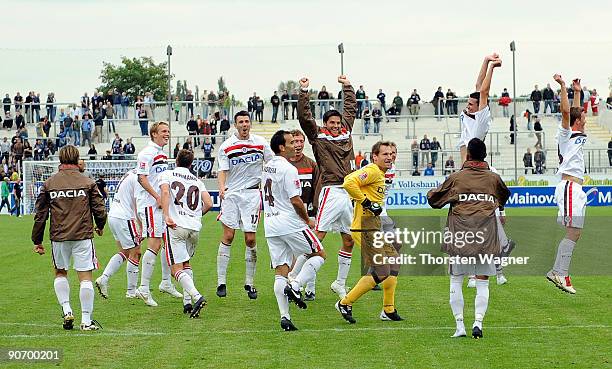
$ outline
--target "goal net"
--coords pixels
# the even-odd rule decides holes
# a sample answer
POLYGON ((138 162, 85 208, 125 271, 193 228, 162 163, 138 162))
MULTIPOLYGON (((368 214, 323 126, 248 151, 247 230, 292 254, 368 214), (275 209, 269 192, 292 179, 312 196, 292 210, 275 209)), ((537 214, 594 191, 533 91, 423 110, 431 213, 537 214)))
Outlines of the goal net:
MULTIPOLYGON (((34 213, 34 207, 36 199, 44 182, 52 175, 58 171, 59 161, 23 161, 24 174, 23 187, 23 206, 25 215, 34 213)), ((106 203, 107 209, 113 197, 119 182, 123 175, 128 171, 136 167, 136 160, 114 160, 110 161, 94 160, 88 160, 86 163, 86 171, 90 172, 95 179, 103 179, 106 183, 108 197, 106 203)))

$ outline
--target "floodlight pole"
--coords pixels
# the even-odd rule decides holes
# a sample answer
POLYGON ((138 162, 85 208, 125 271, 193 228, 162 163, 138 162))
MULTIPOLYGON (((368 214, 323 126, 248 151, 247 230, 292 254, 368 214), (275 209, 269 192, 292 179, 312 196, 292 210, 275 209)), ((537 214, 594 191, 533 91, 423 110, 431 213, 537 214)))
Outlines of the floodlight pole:
MULTIPOLYGON (((338 50, 340 54, 340 64, 341 74, 339 75, 344 75, 344 57, 343 59, 344 53, 344 47, 342 42, 338 46, 338 50)), ((340 96, 341 98, 339 111, 342 112, 344 107, 343 104, 344 100, 344 96, 343 87, 341 87, 341 92, 340 96)))
MULTIPOLYGON (((171 82, 171 67, 170 65, 172 52, 172 48, 169 44, 167 47, 167 58, 168 56, 167 65, 167 86, 168 90, 167 95, 168 120, 169 128, 172 133, 171 127, 172 123, 172 110, 171 103, 172 105, 171 82)), ((169 146, 169 152, 172 148, 171 137, 170 135, 169 146)))
POLYGON ((515 183, 518 184, 518 153, 517 149, 518 141, 517 131, 518 123, 517 111, 516 102, 516 83, 515 60, 515 52, 516 50, 515 45, 515 41, 510 42, 510 49, 512 52, 512 63, 513 85, 513 105, 514 125, 513 129, 514 141, 514 175, 515 183))

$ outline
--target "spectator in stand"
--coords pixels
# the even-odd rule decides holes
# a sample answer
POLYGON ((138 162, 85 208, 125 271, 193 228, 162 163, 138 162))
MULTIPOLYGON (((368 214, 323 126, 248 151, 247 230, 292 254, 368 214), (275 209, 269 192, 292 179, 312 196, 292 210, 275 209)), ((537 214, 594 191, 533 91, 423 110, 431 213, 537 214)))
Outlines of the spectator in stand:
POLYGON ((40 120, 40 94, 38 93, 35 94, 35 96, 33 92, 32 103, 32 111, 33 109, 32 118, 32 123, 39 122, 40 120))
POLYGON ((34 149, 34 155, 33 159, 36 161, 42 161, 44 158, 44 144, 40 139, 36 139, 34 149))
MULTIPOLYGON (((220 132, 224 137, 227 136, 227 132, 229 131, 230 127, 230 123, 227 116, 224 116, 219 126, 220 130, 220 132)), ((219 120, 219 116, 220 115, 216 114, 216 120, 219 120)))
POLYGON ((176 143, 175 147, 173 151, 173 158, 176 158, 177 157, 179 152, 181 149, 181 147, 179 143, 176 143))
POLYGON ((82 136, 81 146, 83 147, 86 145, 86 141, 90 146, 92 142, 91 140, 92 126, 91 116, 89 113, 85 113, 81 126, 81 130, 82 136))
POLYGON ((433 97, 432 101, 437 121, 441 121, 442 117, 440 116, 444 114, 443 106, 444 108, 444 93, 442 92, 442 88, 443 87, 439 86, 433 97))
POLYGON ((357 155, 355 157, 355 164, 356 168, 361 168, 361 163, 364 158, 364 157, 361 150, 359 150, 357 155))
POLYGON ((277 117, 280 104, 280 99, 276 90, 274 93, 271 98, 270 102, 272 106, 272 117, 271 122, 273 123, 277 123, 277 117))
POLYGON ((16 130, 21 130, 19 129, 25 128, 25 120, 23 116, 20 111, 17 111, 16 114, 15 118, 16 130))
POLYGON ((17 179, 13 184, 14 203, 14 207, 10 210, 11 214, 16 214, 16 217, 21 217, 21 206, 22 192, 23 190, 21 182, 19 178, 17 178, 17 179))
POLYGON ((593 116, 597 116, 598 114, 599 101, 599 97, 597 93, 596 89, 593 89, 591 93, 590 100, 591 104, 591 108, 593 116))
POLYGON ((113 102, 112 100, 113 111, 114 115, 112 116, 116 119, 122 119, 121 117, 122 105, 121 106, 122 99, 122 95, 117 91, 119 90, 115 89, 113 91, 113 102))
POLYGON ((6 128, 7 130, 11 130, 13 126, 13 118, 12 118, 10 110, 5 112, 5 118, 3 124, 3 128, 6 128))
POLYGON ((207 98, 208 104, 208 109, 209 109, 208 113, 210 114, 214 114, 216 107, 217 101, 217 97, 213 91, 211 90, 208 94, 207 98))
POLYGON ((531 169, 533 175, 534 171, 533 166, 533 156, 529 148, 527 148, 527 150, 525 154, 524 153, 523 161, 525 169, 525 174, 527 174, 529 169, 531 169))
POLYGON ((20 92, 17 92, 15 97, 14 98, 15 112, 20 111, 21 111, 23 107, 22 102, 23 104, 23 96, 21 96, 20 92))
MULTIPOLYGON (((208 120, 206 119, 205 119, 201 121, 200 132, 202 135, 206 135, 210 136, 212 133, 212 129, 210 124, 208 120)), ((200 141, 201 140, 197 139, 194 142, 195 147, 200 145, 200 141)))
POLYGON ((2 141, 1 143, 0 141, 0 162, 6 161, 8 164, 9 157, 11 153, 11 143, 9 142, 7 137, 4 137, 2 141))
POLYGON ((185 97, 185 101, 187 101, 187 112, 188 116, 194 116, 194 106, 193 102, 194 100, 194 96, 192 92, 192 90, 187 90, 187 93, 185 97))
POLYGON ((111 153, 111 150, 106 150, 105 154, 102 158, 102 160, 113 160, 113 157, 111 153))
MULTIPOLYGON (((396 91, 396 95, 393 100, 393 106, 395 110, 395 114, 393 115, 401 115, 403 106, 404 103, 399 91, 396 91)), ((396 119, 395 121, 397 122, 398 120, 396 119)))
POLYGON ((147 113, 147 118, 154 121, 155 119, 154 113, 155 107, 155 102, 153 94, 151 92, 147 92, 145 93, 144 102, 144 106, 147 113))
POLYGON ((129 155, 133 155, 135 152, 135 147, 131 141, 131 140, 129 137, 126 141, 126 143, 123 148, 123 150, 124 154, 129 155))
POLYGON ((144 108, 142 106, 138 108, 137 109, 137 115, 139 120, 139 124, 142 136, 146 136, 149 134, 148 129, 148 123, 147 114, 144 108))
POLYGON ((407 103, 409 110, 410 115, 415 116, 411 119, 414 121, 419 118, 418 117, 420 109, 420 103, 421 99, 419 94, 418 94, 416 89, 414 89, 407 103))
POLYGON ((288 120, 289 112, 289 105, 288 101, 290 98, 290 97, 287 90, 283 90, 283 94, 281 96, 281 100, 283 107, 283 114, 284 120, 288 120))
POLYGON ((509 94, 507 90, 507 88, 504 88, 498 103, 502 108, 502 111, 503 117, 509 117, 509 105, 512 101, 509 94))
POLYGON ((218 132, 217 128, 218 124, 218 120, 216 119, 210 119, 212 120, 208 121, 210 125, 210 129, 211 141, 213 144, 216 144, 216 136, 218 132))
POLYGON ((3 105, 3 111, 4 113, 12 111, 11 110, 11 104, 12 102, 9 94, 6 94, 2 101, 3 105))
POLYGON ((513 145, 515 141, 515 117, 513 114, 510 118, 510 129, 509 127, 510 135, 510 144, 513 145))
POLYGON ((115 136, 113 141, 111 145, 112 154, 114 155, 118 155, 122 154, 122 151, 123 141, 120 137, 118 133, 115 133, 115 136))
POLYGON ((329 103, 325 100, 329 100, 330 96, 326 89, 326 86, 322 86, 321 90, 318 94, 317 99, 319 100, 323 100, 319 102, 320 112, 320 119, 323 119, 323 114, 329 110, 329 103))
POLYGON ((81 116, 83 115, 90 110, 90 107, 91 101, 86 91, 84 94, 81 98, 81 116))
POLYGON ((193 152, 193 142, 192 137, 188 137, 184 143, 182 147, 182 149, 187 150, 193 152))
POLYGON ((361 161, 359 168, 362 168, 369 164, 369 160, 368 162, 367 157, 364 157, 361 161))
POLYGON ((100 109, 98 111, 94 113, 94 130, 92 138, 94 138, 96 142, 96 143, 100 144, 102 142, 103 136, 103 123, 104 125, 103 118, 104 110, 100 109))
POLYGON ((24 140, 24 154, 23 158, 27 161, 32 160, 33 156, 33 149, 28 140, 26 140, 28 139, 24 140))
POLYGON ((358 90, 355 92, 357 101, 357 114, 356 118, 360 120, 365 107, 365 103, 364 99, 366 98, 366 94, 364 90, 363 85, 360 85, 358 90))
POLYGON ((421 152, 421 163, 429 163, 430 161, 430 153, 431 145, 430 141, 427 137, 427 135, 424 135, 424 138, 420 141, 419 148, 421 152))
MULTIPOLYGON (((73 121, 72 140, 72 141, 75 146, 80 146, 81 134, 80 135, 81 129, 81 122, 78 115, 76 115, 73 121)), ((47 136, 48 138, 48 133, 50 129, 50 122, 46 122, 48 123, 48 127, 46 129, 47 136)))
POLYGON ((583 107, 583 111, 587 114, 590 101, 590 92, 586 86, 584 86, 581 93, 581 103, 583 107))
POLYGON ((205 138, 203 143, 202 148, 204 154, 204 158, 207 159, 212 157, 212 151, 214 150, 214 146, 209 138, 205 138))
POLYGON ((431 155, 431 161, 432 167, 436 168, 436 164, 438 157, 438 152, 441 148, 439 141, 437 141, 436 137, 433 137, 430 145, 431 155))
POLYGON ((428 163, 426 168, 423 174, 425 176, 434 176, 434 171, 432 165, 432 163, 428 163))
POLYGON ((542 100, 542 92, 539 90, 538 85, 535 85, 534 89, 531 94, 530 96, 530 100, 532 101, 535 115, 536 114, 538 114, 540 109, 540 105, 542 100))
POLYGON ((527 124, 527 130, 530 131, 533 129, 532 125, 532 121, 533 115, 528 109, 524 112, 524 117, 526 118, 527 124))
POLYGON ((46 114, 50 121, 55 121, 56 109, 55 105, 52 105, 56 102, 54 93, 50 92, 47 97, 46 104, 47 102, 46 109, 46 114))
POLYGON ((25 114, 27 124, 32 122, 32 103, 33 93, 31 90, 26 97, 25 100, 25 114))
POLYGON ((411 175, 414 176, 421 176, 421 174, 418 169, 419 168, 415 168, 415 170, 413 171, 411 175))
POLYGON ((541 146, 536 146, 536 152, 534 153, 535 169, 535 173, 538 174, 542 174, 544 173, 545 161, 545 155, 543 151, 541 150, 541 146))
POLYGON ((446 105, 447 115, 457 115, 457 110, 458 102, 456 94, 449 88, 447 91, 446 96, 446 105))
POLYGON ((193 136, 197 135, 199 127, 197 122, 193 115, 191 115, 189 120, 187 121, 186 128, 188 135, 193 136))
POLYGON ((67 142, 71 142, 73 127, 73 122, 74 122, 73 118, 69 115, 64 118, 63 122, 63 126, 66 139, 67 142))
POLYGON ((45 150, 45 158, 46 160, 49 156, 50 155, 55 155, 56 150, 57 150, 52 140, 50 139, 48 139, 46 143, 45 150))
MULTIPOLYGON (((295 118, 295 114, 297 110, 297 105, 298 105, 297 101, 299 97, 299 95, 296 89, 295 88, 292 92, 291 96, 292 104, 291 102, 292 110, 292 120, 296 119, 295 118)), ((311 110, 311 111, 315 112, 312 110, 311 110)))
POLYGON ((379 92, 376 97, 379 102, 380 102, 380 106, 382 107, 382 110, 386 111, 386 95, 381 88, 380 90, 379 88, 379 92))
POLYGON ((554 100, 554 96, 555 94, 550 85, 551 84, 547 84, 546 88, 542 91, 542 95, 544 102, 544 114, 549 115, 554 112, 553 104, 554 100), (550 110, 547 109, 550 108, 550 110))
POLYGON ((97 151, 94 144, 91 144, 88 151, 88 155, 90 155, 90 160, 95 160, 97 155, 97 151))
POLYGON ((419 158, 418 156, 419 152, 419 146, 416 140, 415 139, 411 145, 412 158, 413 168, 416 170, 418 168, 419 158))
POLYGON ((612 166, 612 137, 608 143, 608 150, 607 150, 609 161, 609 165, 612 166))
POLYGON ((380 124, 382 119, 382 112, 378 104, 376 104, 373 109, 371 115, 373 119, 374 126, 377 134, 379 131, 380 124))
POLYGON ((121 108, 121 112, 120 119, 127 119, 128 109, 129 103, 130 105, 130 100, 126 93, 127 92, 122 92, 121 97, 121 102, 120 104, 121 108))
POLYGON ((450 157, 446 160, 444 167, 445 168, 444 172, 444 175, 447 175, 453 173, 455 170, 455 164, 452 156, 448 156, 450 157))
POLYGON ((97 90, 94 90, 94 93, 91 99, 91 110, 95 117, 96 112, 100 111, 101 108, 103 103, 103 97, 99 94, 97 90))
POLYGON ((12 146, 11 151, 13 159, 13 164, 17 166, 19 172, 21 170, 23 158, 24 150, 24 145, 23 145, 21 137, 16 136, 15 138, 15 142, 12 146))
POLYGON ((256 119, 259 121, 260 125, 263 121, 264 103, 262 99, 258 96, 257 95, 255 102, 255 109, 256 119))
POLYGON ((537 140, 536 144, 534 145, 535 147, 542 146, 542 140, 541 142, 543 128, 542 128, 540 116, 535 118, 534 129, 537 140))
POLYGON ((7 210, 10 212, 11 207, 9 201, 10 190, 9 189, 9 178, 5 176, 3 176, 0 180, 2 181, 0 185, 0 194, 1 198, 0 211, 1 212, 5 205, 7 206, 7 210))
POLYGON ((256 99, 256 97, 249 97, 248 101, 247 102, 247 111, 249 115, 251 123, 254 119, 255 104, 254 103, 256 99))
MULTIPOLYGON (((371 117, 372 116, 369 109, 366 107, 362 115, 363 123, 363 127, 364 133, 368 134, 369 132, 371 117)), ((361 139, 365 139, 365 137, 361 135, 361 139)), ((374 133, 377 133, 375 127, 374 131, 375 129, 374 133)))
POLYGON ((175 121, 178 121, 181 108, 181 103, 179 100, 179 95, 175 96, 173 104, 173 110, 175 114, 175 121))
POLYGON ((115 116, 115 112, 113 106, 111 102, 107 102, 105 109, 105 115, 107 119, 108 128, 108 132, 110 135, 111 129, 111 125, 112 127, 112 132, 114 133, 116 132, 115 127, 115 125, 113 117, 115 116))

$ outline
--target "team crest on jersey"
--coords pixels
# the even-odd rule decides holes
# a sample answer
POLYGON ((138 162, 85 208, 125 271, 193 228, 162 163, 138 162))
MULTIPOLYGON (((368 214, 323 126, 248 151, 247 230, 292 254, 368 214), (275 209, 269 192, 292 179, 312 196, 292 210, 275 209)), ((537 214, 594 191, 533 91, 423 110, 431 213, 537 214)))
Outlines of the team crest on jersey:
POLYGON ((295 179, 294 184, 298 189, 301 188, 301 182, 300 180, 296 180, 295 179))
POLYGON ((363 173, 359 175, 359 177, 362 181, 366 179, 368 176, 367 172, 363 172, 363 173))
POLYGON ((145 168, 146 164, 147 163, 141 162, 140 164, 140 168, 143 169, 145 168))

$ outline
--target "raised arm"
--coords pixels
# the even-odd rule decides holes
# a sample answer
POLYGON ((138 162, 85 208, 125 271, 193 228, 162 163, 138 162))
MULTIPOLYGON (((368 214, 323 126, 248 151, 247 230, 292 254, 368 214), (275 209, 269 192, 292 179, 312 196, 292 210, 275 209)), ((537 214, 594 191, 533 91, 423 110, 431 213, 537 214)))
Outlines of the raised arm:
MULTIPOLYGON (((562 127, 565 129, 570 129, 570 108, 567 90, 565 83, 560 74, 555 74, 553 77, 556 82, 560 85, 560 109, 562 116, 562 127)), ((579 93, 578 95, 578 104, 579 102, 579 93)))
POLYGON ((491 84, 493 72, 494 68, 501 67, 502 63, 501 59, 497 58, 497 59, 491 61, 489 65, 487 70, 486 75, 482 83, 480 91, 479 111, 483 109, 487 106, 491 84))
POLYGON ((581 106, 580 102, 581 92, 581 83, 580 79, 574 79, 572 82, 572 88, 574 92, 572 107, 575 107, 580 108, 581 106))
POLYGON ((476 85, 475 84, 476 91, 480 91, 481 87, 486 75, 489 63, 489 62, 499 58, 499 56, 496 52, 492 54, 485 57, 478 76, 477 78, 476 85))
POLYGON ((354 90, 346 76, 343 75, 338 77, 338 82, 342 84, 343 92, 343 104, 342 119, 343 125, 347 125, 350 130, 352 130, 353 125, 356 115, 356 109, 357 105, 356 96, 354 90))
POLYGON ((298 100, 297 110, 299 123, 301 128, 304 132, 309 141, 316 138, 318 134, 318 128, 315 120, 312 115, 310 108, 309 93, 309 82, 308 78, 304 77, 299 80, 300 90, 298 100))

